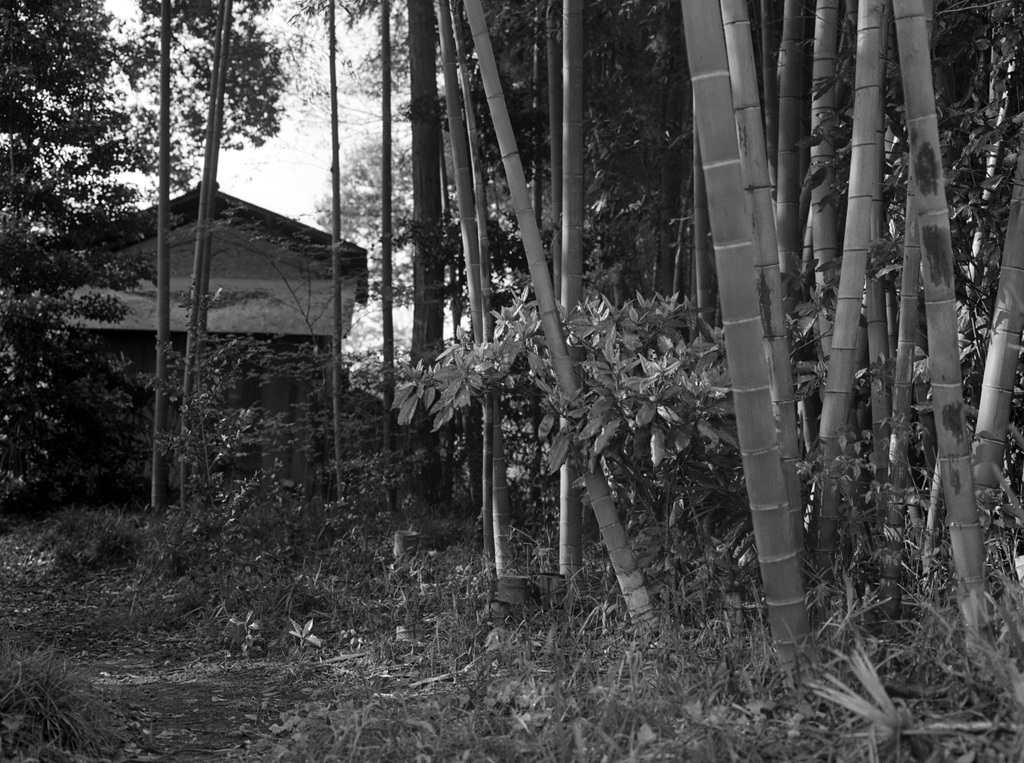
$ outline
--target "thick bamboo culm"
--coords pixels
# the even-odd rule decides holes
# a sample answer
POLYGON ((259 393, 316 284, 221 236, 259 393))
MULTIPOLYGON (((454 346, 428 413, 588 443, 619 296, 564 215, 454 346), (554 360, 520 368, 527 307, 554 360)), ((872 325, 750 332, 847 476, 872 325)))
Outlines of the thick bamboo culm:
POLYGON ((911 152, 911 163, 915 170, 915 188, 921 244, 933 406, 936 414, 939 460, 952 554, 957 575, 961 609, 967 626, 979 636, 983 634, 990 619, 990 603, 988 598, 983 534, 976 507, 969 432, 965 418, 957 329, 954 265, 932 75, 927 16, 922 0, 901 0, 896 6, 897 32, 911 152))
POLYGON ((702 159, 708 194, 708 206, 717 265, 721 306, 743 467, 771 629, 783 664, 790 667, 813 656, 813 643, 804 596, 800 553, 794 534, 772 409, 768 368, 763 349, 764 337, 758 307, 749 214, 735 214, 738 199, 747 206, 736 131, 722 128, 734 121, 729 72, 718 0, 689 0, 683 3, 684 25, 702 159))
POLYGON ((801 485, 796 465, 801 455, 792 370, 791 348, 786 322, 784 289, 780 264, 780 258, 760 109, 756 84, 757 80, 749 19, 745 0, 720 0, 738 133, 742 172, 750 203, 753 252, 760 312, 765 338, 765 355, 768 365, 772 399, 795 538, 798 547, 803 547, 804 511, 801 485))

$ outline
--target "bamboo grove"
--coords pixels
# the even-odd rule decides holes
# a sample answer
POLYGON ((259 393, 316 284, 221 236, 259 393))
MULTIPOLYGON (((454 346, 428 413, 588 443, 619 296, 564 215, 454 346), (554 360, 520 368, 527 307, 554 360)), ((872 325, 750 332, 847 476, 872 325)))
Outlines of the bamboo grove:
MULTIPOLYGON (((727 397, 768 620, 781 660, 788 666, 815 657, 814 628, 836 583, 854 581, 889 619, 904 616, 903 599, 921 576, 948 575, 970 633, 983 638, 992 630, 992 576, 1013 577, 1021 512, 1012 471, 1020 465, 1014 401, 1022 321, 1021 204, 1016 50, 1021 6, 1000 2, 979 10, 921 0, 760 0, 682 0, 679 9, 686 53, 679 73, 689 94, 680 148, 693 175, 684 191, 678 252, 668 277, 662 303, 641 297, 628 309, 635 326, 656 303, 689 315, 679 335, 650 335, 664 353, 632 358, 637 377, 658 375, 710 335, 725 350, 727 397), (969 14, 973 40, 955 33, 969 14)), ((529 358, 531 380, 546 394, 552 412, 539 430, 549 444, 551 468, 561 469, 560 568, 570 578, 581 568, 581 502, 594 513, 631 616, 647 623, 660 617, 656 597, 647 589, 640 538, 627 538, 630 512, 610 457, 617 443, 643 429, 649 467, 632 478, 656 482, 666 458, 684 458, 689 439, 672 433, 680 415, 653 392, 634 419, 622 412, 626 396, 593 391, 601 368, 627 363, 605 331, 618 306, 588 294, 583 251, 588 212, 583 140, 587 5, 578 0, 548 3, 540 20, 548 61, 550 173, 528 185, 488 26, 496 11, 477 0, 436 3, 452 156, 472 320, 472 337, 446 350, 432 367, 415 368, 395 396, 402 422, 422 405, 442 423, 473 398, 485 413, 483 523, 498 576, 508 571, 509 505, 500 499, 502 390, 511 391, 509 352, 529 358), (491 119, 505 174, 492 192, 513 211, 529 264, 531 291, 518 313, 491 307, 477 114, 491 119), (473 76, 481 78, 485 104, 474 104, 473 76), (546 202, 553 234, 541 237, 546 202)))

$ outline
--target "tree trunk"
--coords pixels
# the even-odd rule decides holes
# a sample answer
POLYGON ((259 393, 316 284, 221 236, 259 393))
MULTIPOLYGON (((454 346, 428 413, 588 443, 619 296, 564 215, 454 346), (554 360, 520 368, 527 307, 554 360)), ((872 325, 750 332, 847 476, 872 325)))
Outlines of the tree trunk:
POLYGON ((966 624, 977 635, 982 635, 990 619, 983 538, 975 500, 971 460, 971 445, 964 411, 957 328, 953 256, 934 94, 926 13, 921 0, 899 0, 896 16, 901 67, 907 111, 907 120, 915 177, 921 242, 933 405, 936 415, 939 457, 952 554, 957 574, 960 602, 966 624))
MULTIPOLYGON (((210 99, 208 107, 206 141, 204 153, 203 179, 201 183, 191 286, 191 300, 186 341, 185 370, 182 394, 182 432, 186 433, 194 424, 189 408, 200 380, 201 362, 206 326, 206 307, 209 277, 210 246, 212 235, 211 226, 216 203, 217 175, 223 106, 232 13, 232 0, 221 0, 210 78, 210 99)), ((187 506, 188 494, 189 464, 183 459, 180 468, 181 498, 182 510, 187 506)))
POLYGON ((819 513, 817 518, 816 565, 820 572, 828 573, 832 569, 842 476, 837 470, 841 454, 840 435, 849 415, 855 373, 858 363, 857 350, 861 327, 861 310, 864 293, 866 269, 872 230, 871 224, 872 204, 881 180, 876 138, 884 123, 878 93, 881 86, 881 19, 886 0, 861 0, 859 10, 851 168, 844 244, 831 351, 819 433, 824 468, 819 513))
POLYGON ((444 262, 439 252, 431 245, 442 219, 440 164, 441 131, 437 105, 437 82, 433 7, 431 0, 408 0, 409 56, 411 94, 410 107, 413 189, 413 218, 415 226, 414 263, 413 327, 411 351, 413 363, 436 350, 443 336, 443 314, 444 262))
POLYGON ((341 235, 340 151, 339 140, 337 80, 336 59, 337 47, 335 3, 331 0, 328 4, 329 64, 329 92, 331 115, 331 187, 332 293, 332 386, 333 446, 335 470, 336 496, 340 500, 344 470, 341 457, 344 445, 342 425, 343 395, 342 339, 343 335, 341 235))
MULTIPOLYGON (((469 149, 474 183, 474 199, 477 222, 478 248, 480 263, 480 292, 482 307, 482 328, 485 341, 493 339, 493 327, 490 313, 491 305, 491 289, 489 243, 487 229, 486 186, 479 149, 479 144, 462 32, 461 13, 452 8, 453 34, 459 67, 460 82, 465 110, 469 149)), ((500 427, 497 431, 493 425, 494 408, 490 395, 482 401, 482 443, 481 509, 484 555, 488 564, 494 564, 495 556, 493 516, 494 512, 494 442, 496 434, 501 437, 500 427)))
POLYGON ((995 506, 1000 485, 1015 376, 1019 361, 1021 333, 1024 328, 1024 221, 1024 139, 1018 147, 1018 158, 1015 171, 1009 218, 992 318, 991 336, 985 364, 979 407, 974 455, 974 478, 989 509, 995 506))
MULTIPOLYGON (((800 453, 789 335, 786 325, 784 286, 780 269, 780 255, 773 212, 765 145, 756 84, 756 72, 745 0, 721 0, 721 5, 736 121, 738 127, 741 168, 750 206, 753 253, 760 315, 765 338, 765 352, 771 384, 771 393, 795 541, 798 547, 803 547, 804 516, 801 484, 796 468, 800 453)), ((783 175, 780 151, 780 182, 783 175)))
POLYGON ((804 104, 802 89, 803 58, 800 52, 804 29, 803 0, 785 0, 783 14, 783 31, 779 59, 779 93, 777 181, 776 186, 776 216, 778 232, 778 256, 787 294, 788 313, 794 305, 799 286, 797 275, 800 271, 803 231, 800 221, 799 202, 803 178, 800 172, 800 154, 799 145, 804 104))
POLYGON ((552 259, 553 287, 556 295, 561 296, 561 271, 562 185, 562 116, 563 108, 561 59, 557 36, 559 28, 560 7, 557 0, 548 0, 546 17, 547 71, 549 122, 551 197, 550 210, 552 230, 552 259))
POLYGON ((879 596, 884 614, 891 619, 900 617, 902 596, 901 582, 904 550, 905 510, 911 489, 909 449, 913 387, 913 369, 916 351, 916 335, 919 315, 918 296, 920 281, 920 256, 913 172, 911 167, 906 201, 903 267, 901 278, 898 339, 895 366, 893 374, 892 416, 889 454, 889 485, 885 492, 885 540, 880 559, 880 581, 879 596))
MULTIPOLYGON (((835 150, 831 140, 824 138, 810 147, 812 241, 819 308, 817 324, 821 356, 825 361, 831 356, 832 322, 828 316, 826 296, 835 279, 829 264, 835 260, 838 248, 837 237, 836 204, 828 199, 834 177, 832 166, 835 150)), ((838 20, 838 0, 817 0, 812 79, 816 84, 835 75, 838 20)), ((827 128, 835 114, 835 86, 816 91, 811 107, 812 128, 827 128)))
POLYGON ((157 289, 155 386, 152 465, 151 476, 151 506, 157 510, 167 509, 168 463, 160 442, 167 430, 169 401, 168 386, 167 354, 170 344, 170 258, 169 253, 170 209, 169 205, 171 158, 170 133, 171 64, 170 59, 171 31, 171 15, 170 0, 161 0, 160 80, 158 220, 157 229, 157 289))
POLYGON ((760 34, 760 51, 763 82, 763 91, 766 146, 770 181, 774 188, 777 178, 779 106, 779 93, 776 56, 779 48, 779 31, 778 0, 759 0, 761 17, 760 34))
POLYGON ((771 405, 769 373, 763 350, 764 337, 759 314, 750 225, 736 131, 722 128, 734 121, 728 66, 719 6, 715 0, 683 0, 684 25, 694 92, 695 114, 708 193, 708 207, 714 242, 727 353, 745 479, 772 634, 784 665, 791 668, 801 659, 813 657, 814 647, 804 597, 800 552, 796 542, 771 405), (738 200, 745 206, 742 214, 735 213, 738 200))
MULTIPOLYGON (((584 47, 583 32, 582 0, 563 0, 563 35, 562 82, 565 89, 563 94, 561 179, 562 219, 561 242, 561 302, 567 313, 576 310, 583 296, 582 277, 582 259, 584 211, 583 82, 582 72, 584 47)), ((568 461, 560 468, 560 492, 559 555, 561 572, 568 577, 575 575, 582 567, 582 499, 574 485, 578 475, 568 461)), ((579 353, 569 350, 574 363, 580 362, 579 353)))
MULTIPOLYGON (((392 408, 394 401, 395 373, 393 306, 393 256, 392 197, 393 179, 392 166, 391 65, 390 0, 382 0, 380 21, 382 92, 381 100, 382 114, 381 203, 381 271, 383 394, 383 416, 382 429, 385 453, 392 454, 395 449, 395 443, 392 408)), ((389 509, 393 514, 397 509, 397 498, 394 487, 387 490, 389 509)))
MULTIPOLYGON (((467 0, 465 5, 473 35, 487 99, 502 156, 514 208, 528 261, 541 321, 552 365, 560 388, 565 394, 572 395, 578 393, 578 383, 568 349, 553 290, 539 231, 530 204, 529 194, 501 85, 480 0, 467 0)), ((586 474, 587 487, 596 516, 631 617, 646 622, 654 620, 654 612, 635 556, 627 540, 604 475, 600 472, 586 474)))
POLYGON ((714 275, 709 246, 710 226, 708 219, 707 194, 698 136, 699 129, 695 120, 693 130, 693 220, 693 298, 700 316, 710 324, 714 324, 716 308, 713 285, 714 275))

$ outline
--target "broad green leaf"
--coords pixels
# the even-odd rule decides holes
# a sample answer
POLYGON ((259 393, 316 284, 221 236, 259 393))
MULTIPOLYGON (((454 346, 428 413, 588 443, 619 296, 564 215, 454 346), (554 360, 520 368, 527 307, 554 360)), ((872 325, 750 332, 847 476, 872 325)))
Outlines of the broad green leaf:
POLYGON ((607 423, 603 429, 600 435, 595 442, 594 447, 594 453, 599 454, 611 443, 623 419, 616 418, 607 423))
POLYGON ((401 408, 412 393, 418 391, 418 387, 414 384, 410 382, 405 382, 396 389, 393 408, 401 408))
POLYGON ((436 395, 436 388, 430 387, 423 391, 422 399, 423 399, 424 410, 430 410, 436 395))
POLYGON ((552 442, 548 457, 548 467, 550 472, 558 471, 565 462, 568 455, 569 449, 571 442, 571 429, 565 428, 559 431, 552 442))
POLYGON ((399 412, 398 421, 399 425, 408 425, 411 421, 414 415, 418 401, 418 395, 414 396, 410 396, 403 404, 399 412))
POLYGON ((641 408, 636 417, 637 424, 642 427, 646 426, 651 423, 655 416, 657 411, 656 406, 652 403, 646 403, 641 408))
POLYGON ((712 447, 714 447, 718 445, 720 438, 718 433, 704 419, 700 419, 697 423, 698 430, 703 437, 708 440, 712 447))
POLYGON ((651 456, 654 467, 658 467, 666 455, 665 442, 665 435, 664 430, 660 427, 656 426, 652 428, 651 437, 651 456))
POLYGON ((546 439, 553 428, 556 418, 553 413, 549 413, 544 416, 538 427, 537 432, 538 437, 542 439, 546 439))
POLYGON ((595 416, 592 411, 591 417, 587 425, 580 434, 581 439, 587 440, 595 436, 603 429, 608 418, 608 415, 599 415, 595 416))

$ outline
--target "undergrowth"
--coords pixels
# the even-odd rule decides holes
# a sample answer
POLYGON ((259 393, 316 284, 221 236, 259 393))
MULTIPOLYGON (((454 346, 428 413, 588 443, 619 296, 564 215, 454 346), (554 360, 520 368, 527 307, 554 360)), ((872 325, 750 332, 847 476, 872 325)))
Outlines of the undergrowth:
MULTIPOLYGON (((877 614, 879 601, 848 586, 814 588, 819 663, 802 667, 797 684, 782 674, 771 645, 754 574, 725 574, 713 556, 657 589, 662 621, 654 629, 630 624, 599 545, 588 547, 586 571, 554 603, 534 598, 521 607, 499 601, 466 523, 426 515, 400 524, 388 516, 350 517, 332 507, 316 507, 316 522, 293 506, 236 516, 219 536, 204 531, 195 519, 123 512, 60 514, 38 536, 60 575, 116 568, 128 572, 136 592, 128 623, 188 632, 199 648, 245 668, 265 659, 294 661, 310 685, 309 700, 281 716, 245 758, 273 761, 601 761, 678 759, 692 761, 974 761, 1019 760, 1024 744, 1024 598, 1016 581, 1002 580, 998 601, 999 624, 989 644, 969 639, 960 622, 952 580, 919 577, 906 595, 903 621, 885 622, 877 614), (420 532, 417 545, 396 558, 393 532, 411 528, 420 532)), ((3 697, 62 696, 58 718, 5 709, 0 735, 5 751, 92 744, 86 757, 115 739, 107 731, 90 743, 75 735, 104 727, 97 708, 52 653, 18 657, 2 652, 3 697)), ((523 555, 523 574, 537 573, 553 555, 542 550, 523 555)))
POLYGON ((0 761, 54 761, 110 760, 121 747, 123 739, 114 717, 85 681, 79 678, 64 659, 48 649, 22 654, 5 641, 0 641, 0 761))

